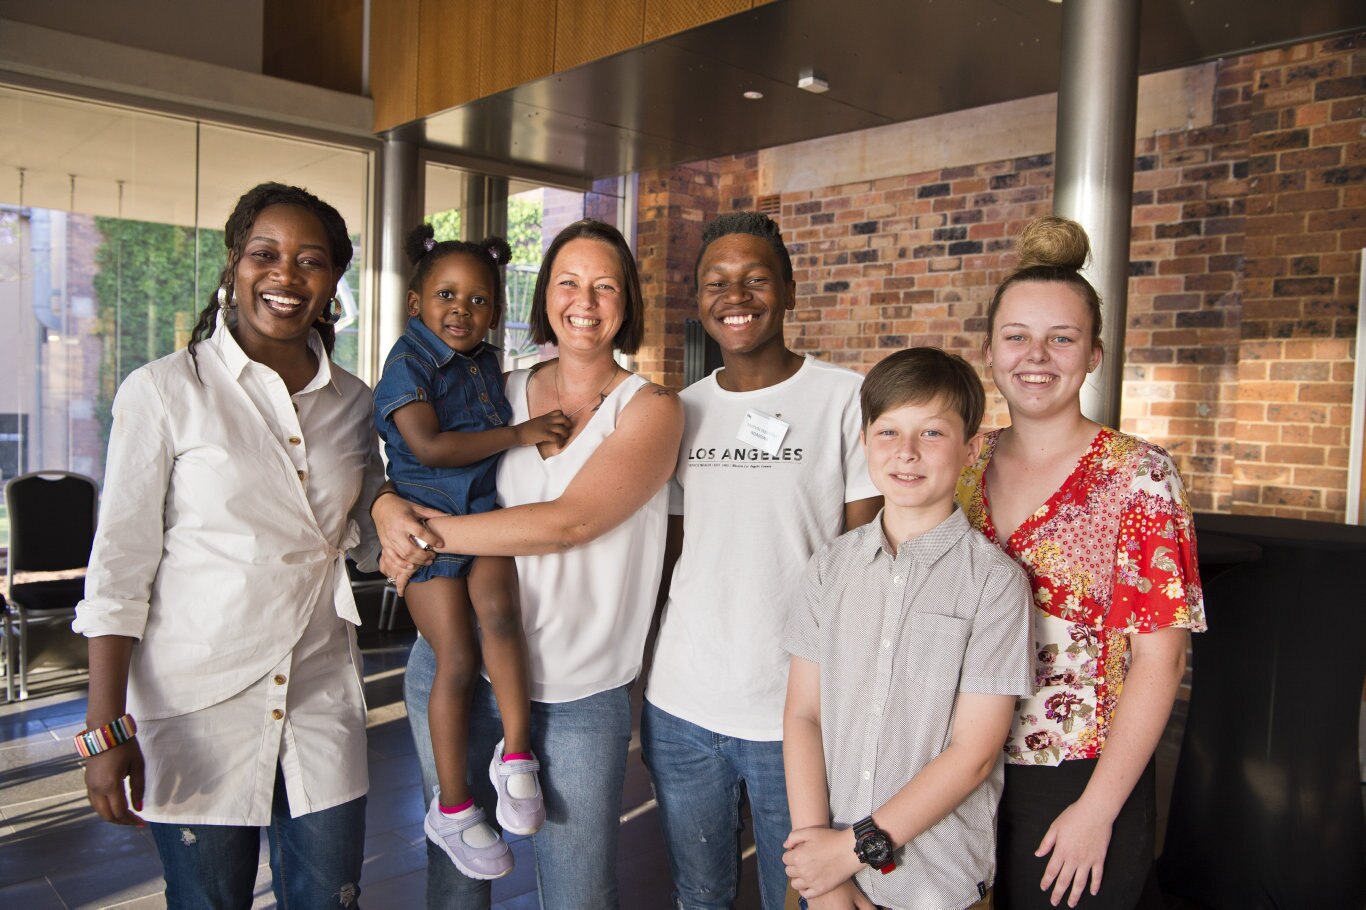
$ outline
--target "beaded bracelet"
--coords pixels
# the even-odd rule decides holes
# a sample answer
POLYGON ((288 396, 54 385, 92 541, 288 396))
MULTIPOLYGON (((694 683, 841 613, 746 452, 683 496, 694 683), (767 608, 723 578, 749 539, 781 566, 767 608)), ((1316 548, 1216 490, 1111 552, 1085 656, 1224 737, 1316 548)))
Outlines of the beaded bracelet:
POLYGON ((74 737, 75 748, 80 755, 87 758, 99 753, 107 751, 133 739, 137 731, 134 719, 129 713, 107 724, 86 730, 74 737))

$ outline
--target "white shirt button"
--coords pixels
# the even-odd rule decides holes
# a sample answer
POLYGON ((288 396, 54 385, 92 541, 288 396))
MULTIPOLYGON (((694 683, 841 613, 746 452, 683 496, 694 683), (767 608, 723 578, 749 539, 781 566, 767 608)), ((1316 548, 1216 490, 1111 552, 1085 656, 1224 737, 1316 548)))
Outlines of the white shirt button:
POLYGON ((871 713, 880 716, 883 711, 883 706, 879 703, 875 703, 871 709, 871 713))
POLYGON ((882 646, 885 650, 891 648, 892 644, 891 639, 884 639, 882 642, 882 646))
POLYGON ((903 580, 902 576, 898 575, 893 578, 894 584, 902 584, 903 580))
POLYGON ((864 770, 862 773, 862 778, 865 780, 871 780, 871 772, 868 770, 864 770))

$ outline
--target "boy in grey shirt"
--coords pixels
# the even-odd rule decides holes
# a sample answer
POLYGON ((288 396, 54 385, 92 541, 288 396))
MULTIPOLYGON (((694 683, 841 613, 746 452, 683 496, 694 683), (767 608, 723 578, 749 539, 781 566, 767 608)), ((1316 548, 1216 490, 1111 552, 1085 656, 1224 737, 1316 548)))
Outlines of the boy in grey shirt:
POLYGON ((870 372, 862 388, 863 438, 871 478, 886 502, 879 519, 838 538, 812 557, 783 643, 792 656, 784 721, 784 758, 793 831, 784 845, 788 875, 810 907, 966 908, 984 896, 994 877, 995 816, 1002 785, 1002 748, 1013 718, 1016 696, 1030 694, 1030 589, 1020 567, 972 528, 953 502, 958 475, 978 457, 984 396, 980 380, 966 361, 933 348, 914 348, 889 356, 870 372))

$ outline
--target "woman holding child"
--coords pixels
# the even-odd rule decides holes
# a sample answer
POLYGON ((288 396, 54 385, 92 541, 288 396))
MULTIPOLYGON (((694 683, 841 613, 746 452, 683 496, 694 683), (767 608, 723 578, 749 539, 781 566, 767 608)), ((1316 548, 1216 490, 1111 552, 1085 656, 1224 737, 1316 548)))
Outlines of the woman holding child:
POLYGON ((1083 417, 1080 388, 1102 358, 1100 300, 1080 270, 1089 256, 1089 241, 1079 224, 1050 216, 1030 223, 1019 240, 1019 266, 997 289, 988 309, 987 365, 1011 412, 1011 426, 988 434, 976 463, 964 474, 958 495, 971 523, 1025 568, 1033 591, 1035 695, 1019 702, 1008 742, 1005 787, 1000 809, 996 906, 1000 910, 1059 905, 1105 908, 1161 907, 1153 873, 1155 814, 1153 755, 1183 675, 1189 633, 1206 628, 1191 513, 1175 464, 1164 450, 1083 417))
MULTIPOLYGON (((506 386, 513 425, 559 411, 568 422, 568 437, 506 451, 497 472, 497 497, 503 509, 429 519, 426 542, 447 553, 517 557, 521 610, 529 657, 532 750, 539 760, 547 821, 533 839, 543 908, 608 908, 616 905, 615 873, 618 820, 631 728, 628 686, 637 676, 662 568, 667 516, 666 482, 673 470, 682 430, 682 411, 676 396, 617 365, 613 352, 634 353, 643 337, 643 303, 634 261, 621 233, 609 225, 585 219, 561 231, 548 250, 535 288, 531 320, 533 340, 558 344, 559 358, 509 375, 506 386)), ((471 791, 479 805, 497 802, 484 770, 503 729, 489 683, 476 683, 469 730, 471 791)), ((411 542, 405 524, 416 512, 398 496, 382 496, 373 509, 385 546, 383 565, 388 574, 405 577, 427 557, 411 542)), ((435 662, 430 647, 419 639, 410 658, 405 694, 426 777, 431 784, 431 742, 424 722, 435 662)), ((488 907, 488 885, 459 875, 442 853, 429 847, 429 907, 488 907)))

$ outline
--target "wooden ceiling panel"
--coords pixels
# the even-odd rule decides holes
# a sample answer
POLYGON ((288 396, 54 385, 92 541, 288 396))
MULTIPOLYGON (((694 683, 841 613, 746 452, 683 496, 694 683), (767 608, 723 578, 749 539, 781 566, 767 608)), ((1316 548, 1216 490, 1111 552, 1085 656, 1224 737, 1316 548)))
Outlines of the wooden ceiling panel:
POLYGON ((752 0, 645 0, 645 23, 644 40, 648 42, 748 10, 753 6, 752 0))
POLYGON ((592 3, 584 3, 579 0, 559 0, 555 26, 554 71, 559 72, 581 64, 632 48, 642 43, 644 31, 644 0, 598 0, 592 3))
POLYGON ((483 22, 480 39, 480 72, 479 95, 485 96, 550 75, 554 70, 557 0, 476 0, 462 4, 468 8, 479 7, 483 22))
POLYGON ((419 0, 373 0, 371 27, 370 78, 374 103, 375 131, 379 132, 412 120, 431 109, 418 108, 418 57, 412 50, 418 45, 419 0))
POLYGON ((421 11, 417 45, 417 100, 419 110, 428 112, 444 110, 470 101, 480 96, 481 35, 484 19, 481 11, 465 0, 420 0, 421 11))

